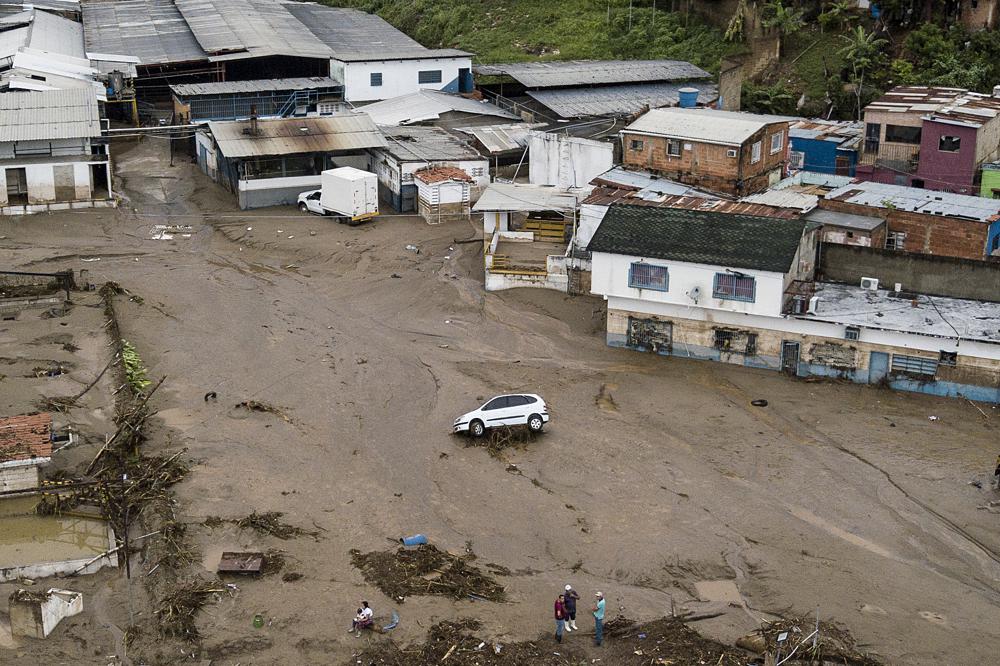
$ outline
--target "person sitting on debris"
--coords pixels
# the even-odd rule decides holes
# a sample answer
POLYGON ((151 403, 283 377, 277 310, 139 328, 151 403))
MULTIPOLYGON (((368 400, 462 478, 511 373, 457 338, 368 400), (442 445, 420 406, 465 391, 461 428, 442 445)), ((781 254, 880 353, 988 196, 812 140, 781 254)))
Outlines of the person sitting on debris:
POLYGON ((349 632, 356 632, 359 636, 361 630, 373 626, 373 616, 374 614, 367 601, 361 600, 362 607, 357 610, 357 614, 352 623, 352 627, 349 632))
POLYGON ((574 590, 569 583, 565 587, 564 600, 565 598, 566 622, 565 630, 568 632, 575 630, 579 630, 575 622, 576 614, 576 603, 580 598, 579 594, 574 590))

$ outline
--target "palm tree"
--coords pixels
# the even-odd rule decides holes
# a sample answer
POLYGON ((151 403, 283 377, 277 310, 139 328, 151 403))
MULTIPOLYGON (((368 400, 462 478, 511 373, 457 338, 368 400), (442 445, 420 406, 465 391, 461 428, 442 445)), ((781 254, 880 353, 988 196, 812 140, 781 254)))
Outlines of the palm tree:
POLYGON ((821 29, 832 26, 841 26, 850 21, 853 16, 851 12, 852 8, 852 4, 847 0, 836 0, 826 4, 818 19, 821 29))
POLYGON ((852 82, 855 86, 857 120, 861 119, 862 106, 861 101, 865 74, 875 65, 882 55, 882 49, 888 41, 877 36, 875 32, 866 32, 862 26, 858 26, 840 38, 846 43, 837 53, 848 63, 852 70, 852 82))
POLYGON ((781 35, 789 35, 801 29, 805 24, 803 17, 804 11, 784 6, 782 0, 773 0, 765 6, 765 18, 761 21, 764 26, 769 28, 776 27, 781 35))

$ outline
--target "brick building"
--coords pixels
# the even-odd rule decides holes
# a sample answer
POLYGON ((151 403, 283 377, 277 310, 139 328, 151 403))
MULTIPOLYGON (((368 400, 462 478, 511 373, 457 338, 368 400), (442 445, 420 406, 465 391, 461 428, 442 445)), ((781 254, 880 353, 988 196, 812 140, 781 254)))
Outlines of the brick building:
POLYGON ((1000 201, 976 197, 873 182, 860 182, 843 186, 828 193, 819 202, 819 209, 883 218, 886 222, 885 247, 894 250, 980 260, 986 257, 1000 254, 1000 201))
POLYGON ((39 486, 39 467, 48 463, 52 453, 52 420, 50 414, 31 414, 8 417, 0 420, 0 491, 10 491, 31 489, 39 486))
POLYGON ((706 109, 662 108, 649 111, 621 132, 623 164, 628 167, 651 170, 674 180, 708 190, 734 196, 743 196, 762 191, 783 177, 788 158, 789 122, 786 118, 706 109))

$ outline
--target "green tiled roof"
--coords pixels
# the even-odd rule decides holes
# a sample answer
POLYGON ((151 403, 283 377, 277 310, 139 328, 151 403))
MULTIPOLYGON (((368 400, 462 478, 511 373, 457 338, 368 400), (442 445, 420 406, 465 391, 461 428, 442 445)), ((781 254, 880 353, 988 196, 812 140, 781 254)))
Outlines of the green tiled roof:
POLYGON ((785 273, 791 268, 807 222, 801 218, 793 220, 680 209, 615 204, 610 207, 588 247, 591 251, 679 261, 735 268, 742 268, 785 273))

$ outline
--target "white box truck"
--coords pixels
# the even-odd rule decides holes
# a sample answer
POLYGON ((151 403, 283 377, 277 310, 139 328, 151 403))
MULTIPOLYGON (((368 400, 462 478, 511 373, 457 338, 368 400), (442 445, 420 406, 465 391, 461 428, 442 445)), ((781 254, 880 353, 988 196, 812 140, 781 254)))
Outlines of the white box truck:
POLYGON ((321 189, 302 193, 298 197, 299 210, 335 217, 339 222, 355 225, 378 216, 378 182, 375 174, 350 167, 342 167, 323 171, 321 175, 321 189))

